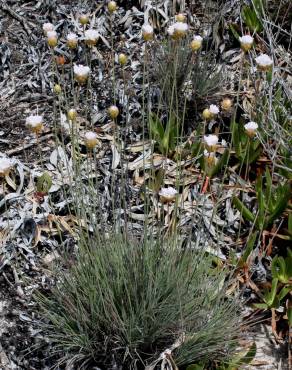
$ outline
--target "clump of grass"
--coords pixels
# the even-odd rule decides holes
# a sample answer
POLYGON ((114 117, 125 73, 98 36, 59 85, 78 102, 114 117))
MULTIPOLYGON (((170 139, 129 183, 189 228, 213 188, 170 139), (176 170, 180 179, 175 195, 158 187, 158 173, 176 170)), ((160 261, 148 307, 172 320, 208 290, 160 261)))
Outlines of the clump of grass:
POLYGON ((227 297, 226 292, 228 285, 227 274, 225 270, 212 265, 212 257, 184 246, 173 240, 164 241, 158 240, 130 241, 119 235, 113 235, 107 239, 92 238, 82 245, 75 264, 61 278, 49 297, 42 296, 40 300, 43 313, 49 323, 47 329, 54 348, 63 354, 63 361, 78 364, 80 369, 94 363, 106 370, 114 363, 126 369, 139 369, 157 359, 161 353, 181 339, 181 343, 172 355, 177 365, 183 366, 199 360, 226 359, 230 354, 239 335, 238 327, 240 322, 238 301, 227 297))

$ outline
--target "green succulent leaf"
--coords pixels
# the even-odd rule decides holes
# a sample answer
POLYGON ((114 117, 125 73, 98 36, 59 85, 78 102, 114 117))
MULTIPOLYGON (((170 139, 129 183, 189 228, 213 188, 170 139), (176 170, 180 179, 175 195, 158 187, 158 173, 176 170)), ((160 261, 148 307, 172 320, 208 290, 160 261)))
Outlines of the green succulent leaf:
POLYGON ((291 197, 291 186, 290 182, 287 182, 286 184, 282 186, 281 191, 277 199, 277 202, 274 209, 273 210, 267 220, 265 226, 266 227, 272 224, 282 213, 286 208, 289 200, 291 197))
POLYGON ((281 256, 279 257, 275 256, 272 261, 271 268, 273 278, 275 278, 279 279, 279 281, 283 283, 287 283, 288 281, 287 275, 286 272, 286 266, 285 259, 281 256))
POLYGON ((238 262, 238 266, 241 266, 244 262, 245 264, 247 260, 251 253, 254 248, 254 245, 258 234, 257 230, 250 235, 248 240, 247 243, 246 247, 242 256, 238 262))
POLYGON ((241 213, 244 219, 245 219, 253 223, 255 222, 255 217, 253 213, 240 201, 238 197, 234 196, 232 200, 235 206, 241 213))
POLYGON ((278 296, 278 300, 280 301, 286 297, 286 295, 292 291, 292 285, 288 285, 288 286, 283 287, 279 293, 278 296))

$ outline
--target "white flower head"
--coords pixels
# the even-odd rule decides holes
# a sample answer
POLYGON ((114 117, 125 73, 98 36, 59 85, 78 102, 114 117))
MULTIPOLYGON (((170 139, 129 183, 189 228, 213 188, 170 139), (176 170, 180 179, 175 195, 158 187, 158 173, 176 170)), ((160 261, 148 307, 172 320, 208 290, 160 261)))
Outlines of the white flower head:
POLYGON ((142 35, 145 41, 151 41, 153 38, 153 33, 154 31, 152 26, 148 24, 144 24, 142 27, 142 35))
POLYGON ((85 145, 86 145, 88 149, 93 149, 97 144, 97 134, 95 132, 89 131, 90 132, 86 132, 84 136, 85 145))
POLYGON ((77 42, 78 40, 78 36, 74 33, 69 33, 67 36, 67 41, 77 42))
POLYGON ((31 115, 26 118, 26 126, 33 128, 37 127, 43 123, 43 117, 40 115, 31 115))
POLYGON ((255 60, 259 68, 260 69, 264 71, 268 70, 273 64, 273 60, 266 54, 262 54, 255 59, 255 60))
POLYGON ((174 39, 179 39, 185 36, 188 30, 188 25, 185 23, 181 22, 177 22, 175 23, 169 27, 167 31, 170 36, 174 39))
POLYGON ((240 43, 251 44, 252 44, 254 40, 252 36, 248 35, 246 35, 239 37, 239 39, 240 43))
POLYGON ((7 175, 13 166, 13 161, 8 158, 0 158, 0 177, 3 176, 7 175))
POLYGON ((202 42, 203 40, 203 38, 199 35, 194 35, 193 40, 193 41, 202 42))
POLYGON ((182 22, 177 22, 173 24, 174 28, 174 32, 179 32, 180 34, 180 32, 185 34, 188 30, 188 28, 189 28, 187 24, 182 22))
POLYGON ((90 68, 88 66, 78 65, 74 65, 73 70, 74 70, 74 74, 78 76, 83 76, 87 77, 88 76, 90 72, 90 68))
POLYGON ((218 106, 217 106, 213 104, 211 104, 209 108, 209 112, 213 115, 217 115, 219 113, 219 109, 218 106))
POLYGON ((96 140, 97 138, 97 134, 91 131, 87 132, 86 132, 84 136, 86 140, 96 140))
POLYGON ((47 38, 49 39, 53 39, 57 38, 57 32, 53 30, 52 31, 48 31, 47 34, 47 38))
POLYGON ((181 37, 185 36, 185 35, 188 30, 188 25, 185 23, 181 22, 177 22, 172 25, 168 27, 167 31, 170 36, 175 39, 181 38, 181 37))
POLYGON ((47 34, 47 32, 52 31, 54 31, 54 25, 51 23, 44 23, 42 27, 42 28, 44 32, 46 36, 47 34))
POLYGON ((219 140, 217 135, 211 134, 209 135, 204 135, 204 141, 206 145, 210 148, 213 148, 217 146, 218 142, 218 140, 219 140))
POLYGON ((202 45, 203 39, 200 35, 194 35, 193 39, 190 45, 191 49, 194 51, 196 51, 200 49, 202 45))
POLYGON ((253 43, 254 40, 252 36, 248 35, 244 35, 244 36, 239 37, 240 42, 245 43, 249 43, 249 44, 253 43))
POLYGON ((88 29, 90 30, 86 30, 84 34, 85 41, 97 42, 95 41, 97 41, 99 37, 99 33, 98 31, 93 29, 88 29))
POLYGON ((256 131, 258 128, 258 124, 255 122, 252 121, 248 122, 248 123, 244 125, 245 130, 246 130, 248 135, 251 136, 255 136, 256 132, 256 131))
POLYGON ((25 123, 29 130, 36 134, 36 135, 40 133, 42 131, 43 125, 43 117, 40 115, 31 115, 26 118, 26 123, 25 123))
POLYGON ((161 188, 161 191, 160 189, 159 194, 161 198, 162 202, 170 202, 174 200, 177 194, 177 190, 175 188, 171 187, 166 187, 168 188, 161 188))
POLYGON ((251 50, 249 49, 251 48, 254 41, 253 37, 249 35, 245 35, 240 37, 239 36, 239 40, 241 44, 241 48, 245 51, 251 50))
POLYGON ((153 28, 152 26, 148 24, 144 24, 142 27, 142 32, 148 34, 152 34, 153 32, 153 28))

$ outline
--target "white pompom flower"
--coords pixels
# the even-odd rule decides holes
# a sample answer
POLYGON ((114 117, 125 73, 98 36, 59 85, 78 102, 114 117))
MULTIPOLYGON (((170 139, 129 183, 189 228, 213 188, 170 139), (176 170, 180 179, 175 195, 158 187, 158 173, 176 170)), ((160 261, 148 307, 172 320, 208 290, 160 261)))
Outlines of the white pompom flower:
POLYGON ((208 151, 210 152, 214 152, 216 150, 218 143, 219 140, 217 135, 211 134, 209 135, 204 135, 204 142, 206 145, 208 151))
POLYGON ((78 36, 74 33, 69 33, 67 36, 67 46, 72 49, 76 48, 78 41, 78 36))
POLYGON ((244 127, 248 135, 248 136, 252 137, 256 135, 256 131, 258 128, 258 124, 256 122, 252 121, 248 122, 248 123, 244 125, 244 127))
POLYGON ((142 27, 142 35, 144 40, 147 41, 151 41, 153 38, 153 33, 154 31, 152 26, 148 24, 144 24, 142 27))
POLYGON ((270 70, 273 65, 273 60, 266 54, 262 54, 255 59, 255 60, 259 69, 260 70, 265 72, 270 70))
POLYGON ((44 23, 42 27, 44 33, 47 37, 47 32, 52 31, 54 31, 54 25, 51 23, 44 23))
POLYGON ((47 41, 49 46, 53 48, 57 46, 58 39, 57 34, 57 32, 53 30, 52 31, 48 31, 47 34, 47 41))
POLYGON ((87 45, 92 46, 94 46, 97 42, 99 38, 99 33, 98 31, 93 29, 88 29, 90 30, 86 30, 84 34, 84 38, 87 45))
POLYGON ((178 193, 176 189, 172 187, 168 187, 166 188, 161 188, 160 192, 159 190, 159 195, 162 202, 165 203, 171 202, 175 200, 177 193, 178 193))
POLYGON ((85 144, 88 149, 94 149, 96 146, 98 141, 97 138, 97 134, 95 132, 89 131, 90 132, 86 132, 84 136, 84 140, 85 144))
POLYGON ((13 161, 8 158, 0 158, 0 177, 4 177, 8 175, 11 170, 13 166, 13 161))
POLYGON ((90 68, 88 66, 78 65, 74 65, 73 69, 75 77, 76 80, 81 84, 85 83, 88 78, 90 72, 90 68))
POLYGON ((239 36, 239 40, 241 45, 242 50, 246 52, 251 49, 252 46, 254 41, 253 37, 249 35, 245 35, 240 37, 239 36))
POLYGON ((26 118, 26 123, 25 123, 29 130, 36 134, 39 134, 41 131, 43 127, 43 117, 40 115, 31 115, 26 118))
POLYGON ((192 50, 192 51, 196 51, 200 49, 202 45, 203 39, 200 35, 195 35, 192 40, 190 46, 192 50))
POLYGON ((177 40, 185 36, 188 30, 189 26, 185 23, 179 22, 177 22, 172 25, 169 26, 167 30, 168 34, 174 39, 177 40))
POLYGON ((209 107, 209 112, 214 116, 218 114, 219 112, 219 107, 217 105, 211 104, 209 107))

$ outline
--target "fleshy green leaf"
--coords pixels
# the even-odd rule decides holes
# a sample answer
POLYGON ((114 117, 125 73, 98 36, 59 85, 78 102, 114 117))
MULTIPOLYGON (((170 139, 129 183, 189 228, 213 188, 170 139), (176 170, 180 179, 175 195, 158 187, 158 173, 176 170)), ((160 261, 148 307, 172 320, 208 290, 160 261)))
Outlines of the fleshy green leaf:
POLYGON ((253 222, 255 221, 255 217, 253 213, 250 211, 249 210, 235 195, 232 200, 235 206, 241 213, 244 219, 249 220, 247 221, 253 222))

